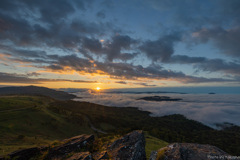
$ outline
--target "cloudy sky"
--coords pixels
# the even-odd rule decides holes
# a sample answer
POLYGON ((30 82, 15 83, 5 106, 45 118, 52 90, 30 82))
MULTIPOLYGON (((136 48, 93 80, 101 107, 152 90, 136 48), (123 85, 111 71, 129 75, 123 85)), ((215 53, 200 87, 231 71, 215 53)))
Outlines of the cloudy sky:
POLYGON ((0 0, 0 85, 35 85, 56 88, 93 88, 97 87, 108 88, 179 86, 240 86, 240 0, 127 0, 20 0, 0 0))

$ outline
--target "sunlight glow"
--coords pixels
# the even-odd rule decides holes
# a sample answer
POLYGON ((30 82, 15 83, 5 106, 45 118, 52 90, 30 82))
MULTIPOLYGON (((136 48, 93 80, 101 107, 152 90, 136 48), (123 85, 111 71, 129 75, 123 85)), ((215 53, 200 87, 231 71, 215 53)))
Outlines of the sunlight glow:
POLYGON ((102 88, 99 87, 97 87, 96 90, 98 91, 102 88))

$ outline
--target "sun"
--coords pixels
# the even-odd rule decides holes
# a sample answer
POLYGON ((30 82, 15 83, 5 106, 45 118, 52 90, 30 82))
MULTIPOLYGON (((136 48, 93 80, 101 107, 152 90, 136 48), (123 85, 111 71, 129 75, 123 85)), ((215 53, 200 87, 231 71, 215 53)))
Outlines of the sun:
POLYGON ((97 91, 101 91, 99 90, 102 88, 98 87, 96 89, 97 91))

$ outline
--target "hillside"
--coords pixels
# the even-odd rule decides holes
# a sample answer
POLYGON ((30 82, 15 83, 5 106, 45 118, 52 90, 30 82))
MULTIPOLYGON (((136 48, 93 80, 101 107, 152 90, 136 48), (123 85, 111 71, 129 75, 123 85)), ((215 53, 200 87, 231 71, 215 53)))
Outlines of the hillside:
POLYGON ((3 154, 8 153, 17 149, 26 148, 35 146, 44 145, 51 143, 58 140, 74 136, 80 134, 90 134, 94 132, 88 125, 88 124, 83 117, 79 117, 69 116, 62 114, 55 113, 48 109, 49 104, 54 102, 55 100, 46 97, 38 96, 18 96, 0 96, 0 155, 3 154))
POLYGON ((43 87, 31 86, 24 86, 22 87, 4 87, 0 88, 0 95, 39 95, 46 96, 59 100, 69 100, 75 98, 76 96, 62 91, 58 91, 51 89, 43 87))
MULTIPOLYGON (((174 143, 167 145, 166 143, 162 146, 158 145, 158 147, 153 149, 147 146, 148 141, 143 131, 139 130, 135 130, 125 135, 119 136, 98 138, 93 135, 88 135, 84 134, 73 137, 63 140, 57 144, 45 146, 28 148, 15 151, 5 156, 1 156, 0 160, 8 160, 12 159, 19 160, 104 160, 147 160, 145 159, 154 160, 198 160, 225 159, 235 159, 236 157, 230 155, 218 148, 214 146, 208 145, 204 145, 193 143, 174 143), (149 148, 151 153, 152 154, 147 155, 149 148)), ((155 138, 154 137, 154 141, 157 145, 160 141, 155 138)))
MULTIPOLYGON (((60 101, 45 97, 39 96, 15 96, 1 96, 0 99, 0 155, 2 155, 18 149, 44 145, 55 143, 62 139, 67 138, 81 134, 93 134, 98 137, 104 137, 118 135, 123 135, 134 130, 143 130, 148 132, 149 142, 152 136, 169 143, 178 142, 196 143, 203 144, 208 144, 216 146, 228 153, 234 155, 238 155, 240 152, 240 146, 239 148, 240 138, 239 127, 235 126, 233 129, 229 128, 221 131, 215 130, 195 121, 186 119, 183 115, 174 115, 159 117, 150 117, 149 112, 141 111, 136 108, 127 107, 127 108, 109 107, 86 102, 66 101, 60 101), (107 134, 100 133, 99 130, 103 131, 107 134)), ((147 146, 154 147, 153 145, 145 145, 147 146)))

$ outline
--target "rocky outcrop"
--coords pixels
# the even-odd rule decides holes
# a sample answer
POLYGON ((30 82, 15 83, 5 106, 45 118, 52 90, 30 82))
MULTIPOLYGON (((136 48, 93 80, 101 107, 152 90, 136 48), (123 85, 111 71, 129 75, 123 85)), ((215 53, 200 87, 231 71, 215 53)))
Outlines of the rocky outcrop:
MULTIPOLYGON (((105 150, 101 151, 93 151, 93 147, 94 137, 93 135, 82 135, 78 136, 62 141, 60 145, 53 147, 38 148, 38 147, 21 150, 12 153, 7 156, 11 158, 9 159, 23 160, 36 159, 57 160, 65 159, 70 160, 104 160, 108 159, 119 160, 146 160, 145 149, 145 140, 144 135, 142 131, 134 131, 116 140, 112 143, 107 143, 105 150)), ((3 160, 6 160, 10 158, 3 158, 3 160)))
MULTIPOLYGON (((10 154, 5 158, 0 156, 0 160, 6 160, 10 159, 21 160, 40 159, 51 160, 63 160, 61 159, 70 160, 104 160, 108 159, 115 160, 146 160, 145 147, 145 140, 144 136, 143 131, 136 130, 110 143, 109 141, 103 143, 101 148, 94 149, 94 145, 98 144, 97 139, 94 143, 94 135, 82 135, 67 139, 61 142, 58 146, 52 147, 37 147, 16 151, 10 154)), ((216 160, 220 159, 225 160, 232 159, 232 157, 220 149, 216 147, 209 145, 204 145, 189 143, 174 143, 162 148, 157 151, 152 152, 150 160, 216 160)))
POLYGON ((18 150, 9 154, 8 157, 9 155, 10 159, 25 160, 30 159, 30 158, 40 154, 48 149, 48 147, 35 147, 31 148, 18 150))
POLYGON ((64 140, 62 145, 57 146, 49 149, 49 151, 47 155, 47 159, 50 159, 59 157, 63 157, 69 153, 73 152, 82 151, 87 151, 89 150, 89 146, 93 143, 94 139, 94 135, 81 135, 68 139, 64 140))
POLYGON ((65 159, 68 160, 92 160, 92 157, 90 153, 88 152, 80 152, 75 154, 69 158, 65 159))
POLYGON ((109 159, 109 157, 107 151, 103 151, 101 152, 97 152, 93 153, 93 159, 96 160, 104 160, 109 159))
POLYGON ((144 160, 146 159, 145 148, 145 140, 144 136, 143 131, 134 131, 113 142, 108 148, 108 154, 115 159, 116 159, 123 160, 121 159, 128 160, 144 160))
POLYGON ((156 160, 160 159, 169 160, 218 160, 216 159, 228 160, 230 156, 231 155, 229 155, 220 149, 214 146, 208 145, 204 145, 189 143, 174 143, 169 145, 166 147, 162 148, 157 151, 152 152, 151 157, 150 155, 150 160, 156 160))

